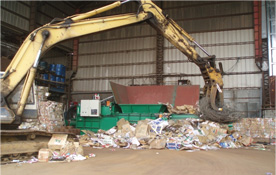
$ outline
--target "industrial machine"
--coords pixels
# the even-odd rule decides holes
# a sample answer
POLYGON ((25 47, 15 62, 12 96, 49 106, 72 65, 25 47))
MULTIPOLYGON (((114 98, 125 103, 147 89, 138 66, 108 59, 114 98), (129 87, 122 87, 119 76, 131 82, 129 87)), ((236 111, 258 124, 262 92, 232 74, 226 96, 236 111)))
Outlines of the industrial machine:
POLYGON ((198 118, 198 116, 187 112, 180 114, 170 114, 167 108, 167 104, 177 106, 181 106, 184 104, 192 106, 196 108, 199 97, 199 85, 179 86, 171 85, 155 86, 157 85, 147 86, 125 86, 110 82, 113 93, 114 102, 107 102, 109 98, 101 100, 81 100, 80 104, 77 107, 76 117, 66 116, 66 124, 77 128, 81 130, 89 130, 96 132, 100 129, 107 130, 117 125, 118 121, 123 118, 131 123, 136 123, 140 120, 151 119, 155 119, 161 117, 166 120, 175 120, 187 118, 198 118), (99 115, 95 115, 97 111, 101 111, 99 115))
MULTIPOLYGON (((177 48, 188 57, 189 61, 195 63, 199 68, 205 81, 204 94, 207 98, 214 115, 218 114, 219 117, 223 106, 223 85, 222 76, 219 69, 216 68, 215 61, 215 56, 209 54, 187 33, 177 24, 173 20, 163 13, 162 9, 149 0, 144 0, 138 1, 139 7, 137 14, 123 14, 98 18, 90 18, 95 15, 110 10, 130 1, 128 0, 122 2, 118 1, 106 6, 86 13, 73 15, 63 19, 56 18, 49 23, 31 32, 25 40, 14 57, 1 79, 1 127, 18 126, 22 121, 21 117, 24 111, 28 97, 30 93, 37 70, 38 65, 41 57, 44 53, 56 44, 62 41, 119 27, 137 23, 147 22, 152 26, 177 48), (16 108, 12 109, 7 99, 13 92, 20 93, 20 98, 18 101, 16 108), (207 56, 202 58, 189 43, 193 43, 203 51, 207 56), (22 88, 18 90, 16 87, 22 82, 22 88)), ((99 107, 98 110, 91 111, 91 115, 99 115, 99 107)))

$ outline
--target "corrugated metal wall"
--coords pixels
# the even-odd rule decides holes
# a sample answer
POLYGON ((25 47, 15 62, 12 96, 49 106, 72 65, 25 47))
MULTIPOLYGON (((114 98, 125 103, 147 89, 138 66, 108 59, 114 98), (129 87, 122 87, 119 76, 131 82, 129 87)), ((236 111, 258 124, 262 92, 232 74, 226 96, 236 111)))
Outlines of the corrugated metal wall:
POLYGON ((25 31, 29 31, 29 25, 30 9, 29 2, 11 1, 1 1, 1 22, 4 22, 12 26, 14 26, 20 29, 25 31))
MULTIPOLYGON (((255 64, 254 47, 254 35, 253 29, 246 29, 242 30, 235 30, 219 32, 213 32, 197 33, 191 34, 196 40, 199 43, 212 55, 216 55, 217 64, 222 61, 224 71, 228 74, 235 74, 233 75, 225 75, 223 79, 225 88, 242 87, 260 87, 261 74, 260 74, 259 70, 255 64)), ((185 79, 190 79, 193 84, 199 84, 203 87, 204 82, 201 76, 198 68, 194 63, 188 62, 186 57, 180 51, 176 49, 167 41, 165 41, 165 52, 164 56, 165 62, 164 67, 165 75, 176 75, 181 76, 181 74, 186 74, 185 79), (196 77, 199 76, 200 78, 196 77)), ((165 84, 175 84, 178 77, 169 77, 165 79, 165 84)), ((201 50, 196 49, 200 55, 205 56, 201 50)))
MULTIPOLYGON (((155 72, 156 38, 156 31, 146 24, 137 24, 139 25, 129 26, 100 33, 81 38, 79 42, 79 54, 78 71, 73 84, 73 91, 77 92, 82 91, 110 91, 109 81, 113 81, 122 84, 129 85, 133 83, 136 84, 154 84, 156 80, 154 76, 155 72)), ((121 9, 117 8, 111 11, 104 13, 105 16, 122 13, 136 12, 138 6, 134 3, 129 3, 121 9)))
MULTIPOLYGON (((259 87, 261 86, 260 82, 261 76, 260 72, 255 64, 253 19, 253 7, 251 2, 186 2, 164 2, 165 11, 181 26, 194 37, 196 41, 202 45, 211 55, 216 55, 216 60, 222 62, 225 72, 235 75, 228 75, 224 76, 224 88, 245 87, 259 87)), ((165 63, 164 68, 165 74, 187 74, 192 76, 185 76, 185 79, 190 79, 193 84, 197 84, 204 85, 202 78, 198 78, 200 75, 199 69, 192 63, 187 62, 187 58, 180 52, 172 47, 172 45, 167 41, 165 41, 165 63), (197 76, 193 74, 198 74, 197 76)), ((167 77, 165 80, 165 84, 175 84, 176 77, 167 77)), ((196 49, 201 56, 205 56, 202 51, 196 49)))
POLYGON ((75 9, 63 2, 59 1, 41 1, 37 2, 37 16, 38 14, 39 18, 37 18, 37 24, 40 25, 40 26, 50 22, 51 21, 55 18, 64 18, 71 15, 75 13, 75 9))
POLYGON ((245 117, 260 117, 262 116, 261 111, 261 93, 260 88, 243 88, 241 89, 236 88, 232 89, 225 89, 224 91, 224 95, 225 103, 230 106, 236 111, 243 112, 245 117))

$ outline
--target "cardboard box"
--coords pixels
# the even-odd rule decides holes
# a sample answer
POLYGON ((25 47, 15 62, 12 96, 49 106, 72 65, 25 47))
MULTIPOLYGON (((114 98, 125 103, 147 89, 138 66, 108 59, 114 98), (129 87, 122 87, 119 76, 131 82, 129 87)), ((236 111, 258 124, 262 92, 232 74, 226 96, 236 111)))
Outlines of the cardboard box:
POLYGON ((52 137, 48 143, 48 148, 52 150, 59 150, 64 146, 65 146, 67 139, 68 135, 66 134, 53 134, 52 137))
POLYGON ((43 148, 39 150, 38 157, 38 161, 41 162, 48 162, 50 157, 51 153, 50 149, 43 148))

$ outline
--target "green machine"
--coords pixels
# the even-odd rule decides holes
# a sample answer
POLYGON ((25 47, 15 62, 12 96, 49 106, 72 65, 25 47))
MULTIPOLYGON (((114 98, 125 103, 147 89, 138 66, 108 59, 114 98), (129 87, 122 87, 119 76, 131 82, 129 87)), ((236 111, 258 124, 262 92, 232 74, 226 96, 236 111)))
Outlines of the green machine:
MULTIPOLYGON (((174 106, 180 106, 184 104, 195 106, 199 99, 199 85, 184 86, 172 85, 168 85, 136 86, 124 86, 110 81, 110 85, 114 96, 112 96, 102 100, 82 100, 78 106, 75 119, 71 119, 70 125, 82 130, 89 130, 96 132, 100 129, 107 130, 117 125, 117 121, 123 118, 131 123, 136 123, 140 120, 150 119, 154 119, 158 118, 160 114, 168 113, 167 106, 162 103, 168 103, 174 106), (115 102, 110 103, 106 101, 113 97, 115 102)), ((177 120, 187 118, 198 118, 198 115, 186 114, 179 115, 173 114, 164 120, 177 120)))
MULTIPOLYGON (((100 111, 100 115, 91 116, 87 115, 88 116, 83 116, 83 112, 82 108, 87 108, 83 103, 94 101, 95 102, 102 103, 98 100, 82 100, 80 104, 77 107, 77 113, 76 118, 71 120, 69 125, 82 130, 88 130, 96 132, 100 129, 103 130, 107 130, 117 125, 117 121, 123 118, 133 124, 138 122, 140 120, 150 119, 154 119, 158 118, 160 114, 163 114, 167 112, 167 108, 166 105, 160 104, 122 104, 110 103, 109 106, 105 105, 101 105, 99 111, 100 111)), ((198 116, 190 114, 180 115, 172 114, 169 119, 172 120, 176 120, 186 118, 198 118, 198 116)), ((90 106, 88 106, 88 111, 92 113, 96 113, 95 108, 90 102, 90 106)), ((168 118, 163 118, 166 120, 168 118)))
POLYGON ((159 104, 155 105, 132 105, 128 104, 124 105, 118 105, 114 103, 110 103, 110 106, 102 105, 100 110, 101 112, 99 116, 82 116, 82 101, 81 100, 81 104, 78 105, 77 110, 77 114, 75 120, 70 122, 71 124, 69 125, 73 125, 77 128, 83 130, 90 130, 94 132, 96 132, 100 129, 105 130, 107 130, 117 125, 117 121, 118 121, 123 118, 131 123, 136 123, 140 120, 143 120, 148 118, 151 119, 156 119, 160 113, 164 113, 166 110, 166 106, 164 105, 159 104))

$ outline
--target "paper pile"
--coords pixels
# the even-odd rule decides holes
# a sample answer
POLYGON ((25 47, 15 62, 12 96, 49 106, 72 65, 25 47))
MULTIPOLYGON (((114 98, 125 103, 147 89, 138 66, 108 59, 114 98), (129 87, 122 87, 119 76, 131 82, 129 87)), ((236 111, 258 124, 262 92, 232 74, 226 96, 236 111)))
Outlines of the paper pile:
POLYGON ((177 106, 173 107, 171 104, 164 104, 166 105, 168 110, 170 114, 195 114, 198 110, 199 109, 191 105, 187 105, 177 106))
POLYGON ((77 142, 70 141, 67 139, 68 135, 64 134, 53 134, 53 135, 48 144, 48 148, 44 148, 40 149, 38 157, 39 162, 58 161, 69 161, 67 162, 74 161, 84 160, 87 158, 83 156, 83 149, 81 145, 77 142))
POLYGON ((200 119, 189 119, 174 121, 167 121, 161 118, 154 120, 147 119, 142 121, 139 121, 137 125, 130 125, 129 122, 122 119, 117 122, 117 127, 114 127, 107 131, 100 130, 97 134, 90 131, 82 131, 87 134, 80 136, 80 143, 84 146, 91 146, 95 148, 117 147, 118 148, 145 149, 162 149, 166 148, 170 149, 189 150, 206 150, 224 148, 237 148, 250 145, 253 141, 253 140, 250 136, 244 135, 236 131, 230 131, 227 125, 221 125, 217 123, 209 121, 204 121, 200 119))

